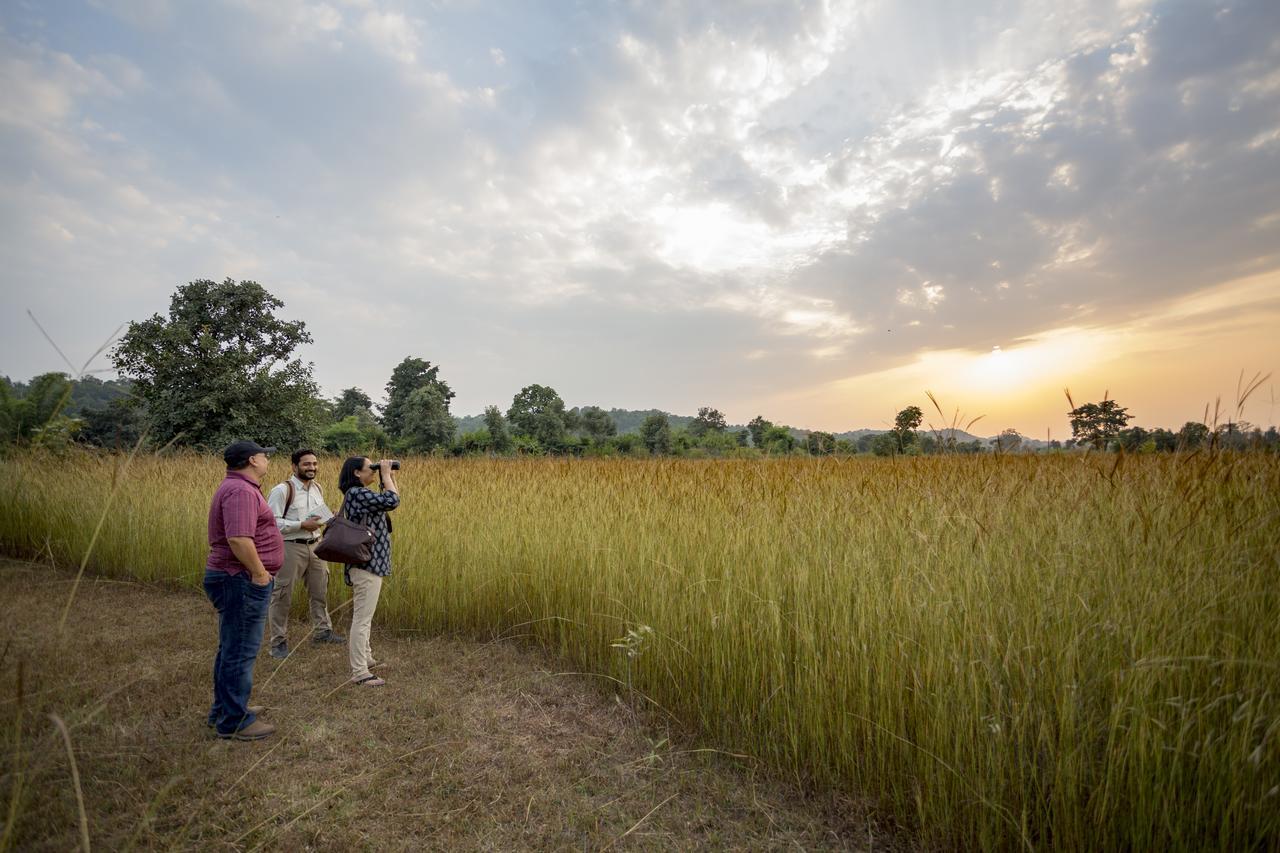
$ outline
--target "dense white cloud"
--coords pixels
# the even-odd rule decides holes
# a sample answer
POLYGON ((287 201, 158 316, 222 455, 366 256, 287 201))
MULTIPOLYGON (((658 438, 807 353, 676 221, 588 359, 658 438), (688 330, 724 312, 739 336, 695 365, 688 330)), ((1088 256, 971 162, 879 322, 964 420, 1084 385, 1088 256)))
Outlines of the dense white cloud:
MULTIPOLYGON (((968 5, 933 2, 594 5, 546 11, 533 6, 367 2, 172 5, 152 0, 65 10, 15 6, 0 13, 0 216, 6 303, 31 307, 74 340, 92 341, 119 323, 163 309, 175 284, 197 277, 258 278, 313 328, 318 376, 330 392, 354 383, 376 393, 394 363, 409 353, 441 361, 465 411, 502 401, 527 382, 551 383, 572 402, 688 408, 701 402, 746 408, 787 382, 822 383, 910 362, 926 349, 975 350, 1066 326, 1126 321, 1184 294, 1280 265, 1280 6, 1263 0, 1210 4, 1078 2, 968 5), (373 332, 380 354, 358 364, 343 356, 343 340, 373 332)), ((50 367, 34 329, 12 310, 2 325, 4 372, 22 376, 50 367)))

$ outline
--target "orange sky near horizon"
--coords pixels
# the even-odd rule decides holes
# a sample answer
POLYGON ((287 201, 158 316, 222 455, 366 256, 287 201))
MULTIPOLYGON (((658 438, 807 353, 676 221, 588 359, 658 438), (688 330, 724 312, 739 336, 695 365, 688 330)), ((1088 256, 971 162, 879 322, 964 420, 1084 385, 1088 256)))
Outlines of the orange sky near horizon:
POLYGON ((1204 419, 1206 406, 1212 421, 1215 401, 1220 401, 1220 421, 1234 417, 1238 385, 1257 375, 1273 374, 1245 403, 1242 419, 1265 428, 1278 422, 1280 403, 1280 275, 1280 271, 1233 280, 1170 303, 1144 317, 1119 324, 1063 327, 985 352, 940 350, 922 352, 910 364, 806 388, 771 398, 769 408, 793 413, 793 425, 838 432, 859 428, 888 428, 896 411, 912 403, 924 409, 926 426, 949 426, 959 406, 961 428, 976 416, 983 416, 969 431, 986 436, 1011 427, 1032 438, 1069 438, 1067 387, 1077 404, 1101 400, 1106 393, 1128 409, 1135 425, 1176 429, 1187 421, 1204 419), (946 414, 941 418, 925 394, 931 390, 946 414))

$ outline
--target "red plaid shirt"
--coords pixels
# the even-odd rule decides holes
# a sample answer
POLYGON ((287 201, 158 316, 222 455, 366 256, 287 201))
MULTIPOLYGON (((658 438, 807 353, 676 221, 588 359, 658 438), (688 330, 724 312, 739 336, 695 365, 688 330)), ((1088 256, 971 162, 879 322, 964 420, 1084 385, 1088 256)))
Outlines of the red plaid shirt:
POLYGON ((276 524, 275 517, 255 482, 240 471, 229 471, 213 496, 208 519, 208 537, 210 553, 207 563, 208 569, 234 575, 247 572, 246 568, 234 555, 227 540, 231 537, 252 537, 259 557, 268 572, 274 576, 282 565, 284 552, 282 536, 276 524))

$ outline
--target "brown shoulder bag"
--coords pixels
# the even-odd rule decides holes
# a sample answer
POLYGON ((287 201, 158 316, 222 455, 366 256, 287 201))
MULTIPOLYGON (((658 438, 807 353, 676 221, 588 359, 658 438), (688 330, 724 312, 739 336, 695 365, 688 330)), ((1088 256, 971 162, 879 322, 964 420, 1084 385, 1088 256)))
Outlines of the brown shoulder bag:
POLYGON ((371 561, 374 535, 367 525, 351 521, 345 514, 345 497, 338 513, 327 523, 320 542, 315 546, 315 554, 322 559, 330 562, 361 566, 371 561))

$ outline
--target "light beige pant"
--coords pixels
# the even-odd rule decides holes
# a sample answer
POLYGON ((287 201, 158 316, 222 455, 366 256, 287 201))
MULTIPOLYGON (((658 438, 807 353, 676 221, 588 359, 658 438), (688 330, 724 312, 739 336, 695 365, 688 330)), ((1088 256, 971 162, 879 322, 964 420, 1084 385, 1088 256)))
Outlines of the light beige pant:
POLYGON ((353 608, 351 628, 349 634, 349 659, 353 680, 358 680, 370 675, 369 664, 373 659, 370 646, 371 623, 379 598, 383 577, 360 568, 352 568, 349 573, 353 586, 353 608))
POLYGON ((270 602, 268 623, 270 635, 269 648, 286 641, 288 616, 291 607, 293 584, 301 579, 307 590, 312 627, 318 633, 332 628, 326 600, 328 588, 328 564, 314 554, 314 545, 285 541, 285 560, 275 579, 275 585, 270 602))

